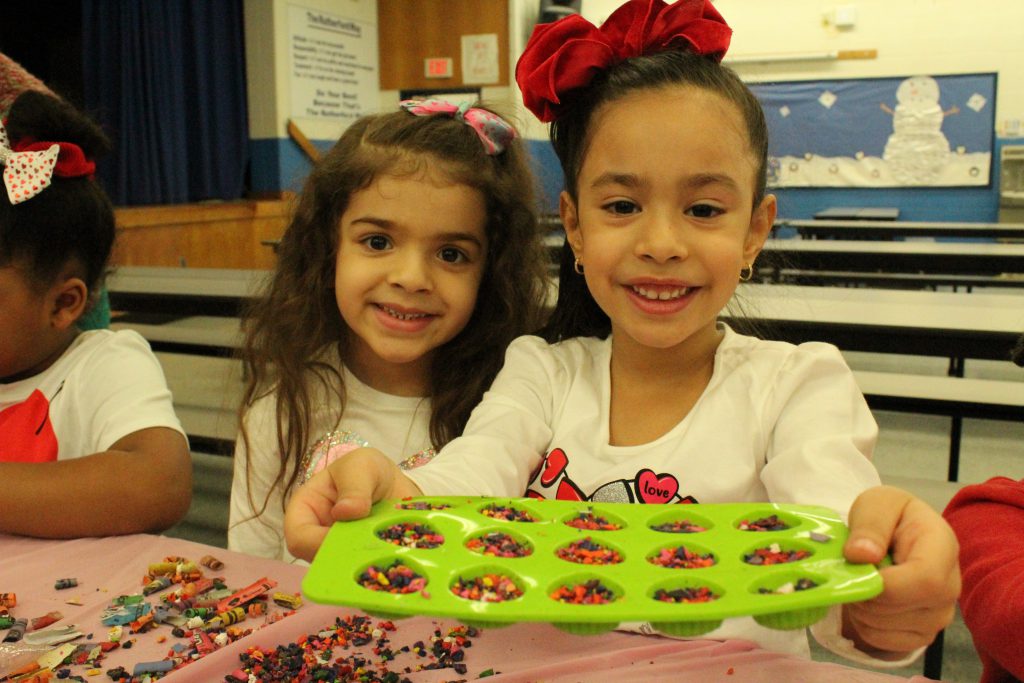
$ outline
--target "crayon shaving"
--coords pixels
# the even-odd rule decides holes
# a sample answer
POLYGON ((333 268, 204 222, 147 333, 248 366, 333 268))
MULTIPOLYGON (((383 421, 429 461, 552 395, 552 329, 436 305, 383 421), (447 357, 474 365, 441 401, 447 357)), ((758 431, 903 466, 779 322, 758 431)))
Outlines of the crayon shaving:
POLYGON ((240 655, 241 666, 226 676, 223 680, 241 683, 251 680, 270 681, 308 680, 313 681, 357 681, 371 683, 402 683, 410 680, 403 675, 423 670, 451 669, 461 677, 469 671, 465 661, 466 652, 479 632, 473 627, 460 626, 444 631, 436 628, 429 639, 415 641, 412 645, 397 646, 391 642, 397 627, 390 621, 373 622, 370 617, 357 615, 336 618, 333 626, 299 638, 297 642, 278 646, 274 649, 255 647, 240 655))
POLYGON ((489 504, 479 511, 485 516, 505 521, 530 523, 537 522, 535 518, 526 512, 510 506, 505 506, 497 504, 489 504))
POLYGON ((492 532, 466 541, 466 549, 485 555, 506 558, 526 557, 532 554, 532 548, 519 542, 507 534, 496 532, 492 532))

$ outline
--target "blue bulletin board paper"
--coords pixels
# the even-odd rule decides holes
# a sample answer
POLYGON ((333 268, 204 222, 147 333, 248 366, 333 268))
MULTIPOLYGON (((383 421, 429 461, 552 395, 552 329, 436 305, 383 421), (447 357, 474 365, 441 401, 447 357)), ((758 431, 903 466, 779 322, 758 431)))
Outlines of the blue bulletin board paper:
POLYGON ((764 108, 769 130, 769 185, 773 187, 936 187, 989 186, 993 153, 996 73, 750 84, 764 108))

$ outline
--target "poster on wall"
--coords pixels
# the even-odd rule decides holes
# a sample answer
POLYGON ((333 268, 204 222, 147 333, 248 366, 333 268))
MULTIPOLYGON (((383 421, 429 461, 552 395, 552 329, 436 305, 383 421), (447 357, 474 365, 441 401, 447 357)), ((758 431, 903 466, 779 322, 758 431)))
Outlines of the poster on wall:
POLYGON ((313 120, 321 124, 337 124, 336 132, 331 137, 336 137, 355 119, 378 110, 379 78, 377 27, 370 23, 301 6, 289 5, 288 18, 290 57, 290 74, 291 118, 313 120))
POLYGON ((993 150, 996 74, 975 74, 750 84, 764 108, 769 130, 769 184, 774 187, 896 187, 989 186, 993 150))

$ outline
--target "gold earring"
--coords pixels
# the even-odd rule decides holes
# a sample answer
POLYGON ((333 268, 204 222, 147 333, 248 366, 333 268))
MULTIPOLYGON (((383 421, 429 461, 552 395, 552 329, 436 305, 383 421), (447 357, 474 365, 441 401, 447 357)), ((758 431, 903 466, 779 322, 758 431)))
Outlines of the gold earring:
POLYGON ((753 266, 753 262, 747 262, 740 272, 739 279, 743 282, 747 282, 751 280, 754 273, 753 266))
POLYGON ((574 261, 573 267, 575 272, 580 275, 584 274, 583 266, 579 257, 577 256, 574 261))

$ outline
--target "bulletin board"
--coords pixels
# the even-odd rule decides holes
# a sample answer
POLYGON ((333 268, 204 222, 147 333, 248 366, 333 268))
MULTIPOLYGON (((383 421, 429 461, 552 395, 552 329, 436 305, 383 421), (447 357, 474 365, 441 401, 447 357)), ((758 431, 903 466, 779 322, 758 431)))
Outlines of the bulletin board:
POLYGON ((468 85, 489 86, 507 86, 509 82, 509 13, 507 0, 378 0, 380 63, 380 88, 384 90, 423 89, 438 90, 464 87, 468 85), (475 37, 485 42, 490 41, 494 45, 486 53, 495 55, 497 64, 487 63, 485 71, 493 77, 467 82, 463 77, 474 65, 462 62, 465 53, 472 59, 473 52, 464 52, 464 39, 475 37), (452 58, 453 73, 451 78, 426 78, 423 61, 428 58, 452 58))
POLYGON ((749 85, 764 107, 769 130, 769 184, 773 187, 907 187, 986 186, 990 185, 994 138, 994 119, 997 75, 993 73, 969 74, 753 84, 749 85))

